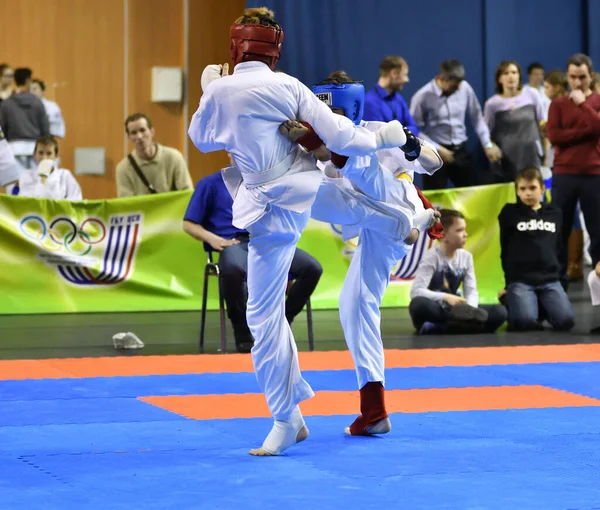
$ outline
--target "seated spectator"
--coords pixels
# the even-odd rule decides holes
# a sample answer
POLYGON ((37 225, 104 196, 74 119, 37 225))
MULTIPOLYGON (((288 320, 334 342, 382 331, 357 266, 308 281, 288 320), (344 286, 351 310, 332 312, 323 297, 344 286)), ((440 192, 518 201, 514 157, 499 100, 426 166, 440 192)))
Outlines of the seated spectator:
MULTIPOLYGON (((200 180, 189 203, 184 219, 184 231, 194 238, 204 242, 205 250, 219 252, 219 266, 221 283, 228 314, 233 327, 237 352, 249 352, 253 345, 253 339, 246 320, 247 289, 246 282, 249 233, 233 226, 233 201, 223 181, 221 173, 217 172, 200 180)), ((297 248, 290 269, 290 275, 293 281, 288 293, 286 304, 286 318, 290 324, 301 311, 316 287, 322 273, 322 269, 318 261, 302 250, 297 248)))
POLYGON ((502 158, 499 163, 492 165, 495 182, 512 182, 520 169, 532 166, 539 168, 542 164, 544 154, 540 126, 545 117, 540 94, 531 87, 523 89, 521 85, 521 72, 518 63, 514 61, 502 61, 495 72, 496 94, 486 101, 484 108, 484 116, 493 140, 498 146, 502 152, 502 158))
POLYGON ((129 139, 134 145, 134 150, 118 164, 116 170, 117 192, 118 197, 131 197, 166 192, 193 189, 193 185, 186 162, 182 155, 178 150, 158 144, 154 142, 155 131, 150 120, 145 114, 137 113, 128 117, 125 121, 125 130, 129 139))
POLYGON ((80 186, 75 178, 68 169, 56 168, 59 151, 59 145, 55 138, 51 136, 41 138, 36 142, 34 156, 35 161, 38 166, 36 170, 25 170, 21 175, 17 184, 7 190, 9 194, 35 198, 64 199, 74 201, 82 200, 82 192, 80 186))
POLYGON ((63 138, 65 137, 66 129, 61 109, 56 102, 46 99, 45 96, 46 84, 40 79, 33 79, 31 84, 30 91, 41 100, 45 108, 50 124, 50 134, 56 137, 63 138))
POLYGON ((23 169, 36 169, 33 155, 36 140, 43 136, 49 136, 49 121, 44 106, 40 100, 29 91, 32 73, 31 69, 25 68, 15 69, 14 77, 17 88, 16 92, 0 103, 0 124, 13 154, 23 169))
POLYGON ((461 212, 455 210, 441 209, 441 220, 444 232, 439 244, 425 253, 418 267, 411 291, 411 301, 409 307, 409 312, 414 325, 419 334, 495 332, 506 320, 506 309, 500 305, 479 305, 479 300, 472 254, 464 249, 467 237, 466 222, 461 212), (458 290, 462 283, 463 293, 458 290))
POLYGON ((559 269, 558 250, 562 220, 561 211, 551 204, 541 204, 541 197, 545 190, 541 173, 538 168, 526 168, 518 174, 515 184, 519 201, 514 204, 506 204, 499 215, 501 254, 501 260, 505 276, 506 288, 499 293, 500 300, 505 299, 507 304, 509 329, 523 331, 539 329, 538 317, 544 317, 556 330, 570 330, 574 324, 574 314, 568 297, 559 280, 559 269))

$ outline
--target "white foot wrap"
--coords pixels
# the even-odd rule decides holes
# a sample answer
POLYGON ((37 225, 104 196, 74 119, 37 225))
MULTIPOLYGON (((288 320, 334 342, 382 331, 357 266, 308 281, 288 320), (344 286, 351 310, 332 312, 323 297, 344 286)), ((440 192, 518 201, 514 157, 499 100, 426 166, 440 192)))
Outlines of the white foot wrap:
POLYGON ((297 405, 290 417, 289 421, 285 421, 275 420, 273 427, 266 438, 262 446, 264 450, 273 455, 278 455, 296 443, 298 433, 305 425, 302 415, 297 405))
POLYGON ((417 229, 421 232, 423 232, 428 229, 431 225, 434 215, 436 211, 433 209, 426 209, 426 210, 414 216, 413 221, 413 227, 417 229))
POLYGON ((394 120, 382 126, 379 130, 375 132, 376 138, 377 150, 388 148, 397 148, 405 145, 407 140, 406 135, 403 130, 402 124, 398 120, 394 120))

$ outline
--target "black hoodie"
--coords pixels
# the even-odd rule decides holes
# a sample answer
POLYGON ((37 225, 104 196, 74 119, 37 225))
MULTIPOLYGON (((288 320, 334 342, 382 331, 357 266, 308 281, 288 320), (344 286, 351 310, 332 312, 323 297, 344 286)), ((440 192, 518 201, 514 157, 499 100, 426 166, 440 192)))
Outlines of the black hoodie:
POLYGON ((535 210, 523 203, 519 202, 515 204, 505 204, 498 218, 500 227, 501 259, 507 285, 518 282, 535 286, 559 280, 559 272, 558 249, 560 233, 562 226, 562 213, 558 208, 552 205, 542 204, 541 209, 535 210))
POLYGON ((43 104, 41 100, 30 92, 13 93, 10 97, 0 103, 0 125, 8 141, 36 140, 41 137, 49 135, 49 121, 43 104))

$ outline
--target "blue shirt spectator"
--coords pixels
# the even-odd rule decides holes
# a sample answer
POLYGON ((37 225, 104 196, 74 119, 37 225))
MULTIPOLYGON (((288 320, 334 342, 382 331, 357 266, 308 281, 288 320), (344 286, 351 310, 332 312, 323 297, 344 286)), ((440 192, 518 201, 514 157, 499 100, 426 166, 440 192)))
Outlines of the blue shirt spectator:
POLYGON ((381 61, 379 68, 381 74, 375 86, 366 93, 363 119, 367 121, 375 121, 388 122, 392 120, 398 120, 416 136, 419 132, 419 127, 413 118, 405 101, 400 92, 409 81, 409 68, 407 62, 400 56, 389 56, 381 61))
POLYGON ((419 128, 410 113, 408 105, 398 91, 389 92, 378 84, 374 84, 376 85, 366 93, 363 119, 367 121, 375 121, 388 122, 392 120, 397 120, 410 130, 416 136, 419 132, 419 128))
MULTIPOLYGON (((232 223, 233 219, 232 212, 233 201, 229 192, 226 187, 220 171, 199 180, 187 208, 184 218, 184 220, 200 225, 210 232, 225 239, 229 239, 249 234, 246 231, 236 228, 232 223)), ((210 249, 205 243, 205 248, 210 249)))
MULTIPOLYGON (((227 312, 233 328, 237 351, 243 353, 250 352, 253 344, 253 339, 246 320, 247 292, 246 279, 248 267, 249 232, 233 227, 233 201, 222 178, 221 171, 202 179, 198 182, 184 217, 183 228, 188 235, 203 242, 206 250, 219 252, 219 278, 223 297, 227 305, 227 312)), ((301 249, 296 248, 289 272, 292 283, 288 291, 285 310, 286 318, 290 324, 307 303, 321 276, 322 269, 318 261, 301 249)))

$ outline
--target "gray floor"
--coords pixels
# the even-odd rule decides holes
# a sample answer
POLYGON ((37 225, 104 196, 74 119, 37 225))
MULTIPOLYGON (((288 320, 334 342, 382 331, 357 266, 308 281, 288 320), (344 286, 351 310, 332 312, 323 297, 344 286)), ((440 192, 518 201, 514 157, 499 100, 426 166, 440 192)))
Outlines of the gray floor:
MULTIPOLYGON (((38 359, 43 358, 183 354, 198 353, 200 312, 170 312, 166 313, 134 313, 0 316, 0 359, 38 359), (113 348, 112 337, 115 333, 133 331, 147 346, 138 351, 117 351, 113 348)), ((478 346, 595 343, 600 341, 600 336, 589 334, 590 327, 600 325, 600 309, 593 309, 586 286, 580 283, 572 285, 570 294, 577 320, 576 327, 570 333, 557 333, 550 331, 527 333, 507 333, 502 330, 494 335, 433 336, 421 337, 415 335, 406 308, 384 309, 382 315, 382 331, 385 347, 401 349, 478 346)), ((316 350, 340 350, 346 348, 339 322, 337 310, 313 311, 316 350)), ((206 353, 217 353, 219 348, 219 324, 217 312, 209 312, 207 320, 206 353)), ((306 315, 304 311, 294 323, 293 330, 300 350, 308 350, 306 315)), ((228 337, 230 351, 234 348, 231 329, 228 323, 228 337)))

